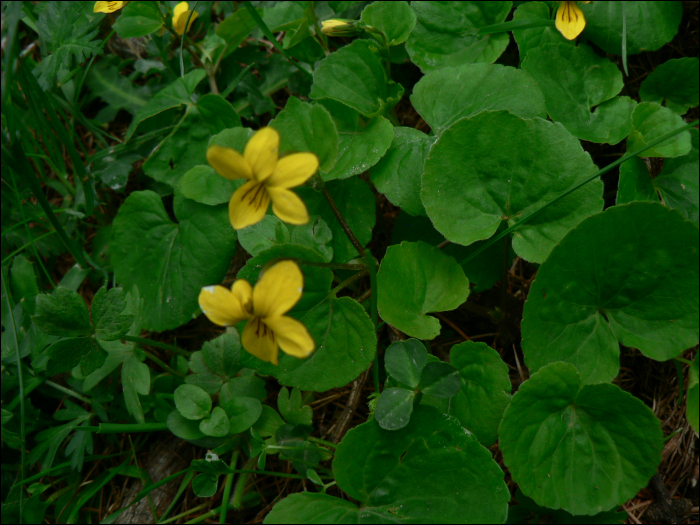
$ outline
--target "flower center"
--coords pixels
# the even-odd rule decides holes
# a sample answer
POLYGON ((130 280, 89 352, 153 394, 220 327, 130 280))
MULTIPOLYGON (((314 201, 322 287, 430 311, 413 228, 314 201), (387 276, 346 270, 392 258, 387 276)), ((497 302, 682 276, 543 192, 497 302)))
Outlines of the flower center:
POLYGON ((242 198, 242 202, 248 202, 248 204, 256 210, 263 206, 266 202, 267 191, 263 182, 260 182, 247 190, 244 194, 242 198))
POLYGON ((255 317, 251 322, 253 323, 255 330, 256 335, 261 338, 269 337, 273 343, 276 340, 274 332, 264 323, 261 317, 255 317))

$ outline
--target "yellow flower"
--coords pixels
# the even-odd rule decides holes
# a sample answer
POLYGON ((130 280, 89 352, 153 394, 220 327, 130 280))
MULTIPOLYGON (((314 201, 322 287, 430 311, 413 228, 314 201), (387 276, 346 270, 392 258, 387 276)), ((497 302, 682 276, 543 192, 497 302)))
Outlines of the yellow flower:
POLYGON ((307 224, 310 218, 304 202, 289 189, 301 185, 317 171, 319 164, 318 158, 313 153, 295 153, 279 159, 278 154, 280 138, 278 132, 270 127, 265 127, 256 132, 246 144, 243 155, 235 150, 214 145, 207 150, 207 160, 217 173, 230 180, 244 178, 249 180, 235 191, 229 203, 229 218, 234 229, 238 230, 257 223, 264 218, 271 200, 273 213, 283 221, 295 225, 307 224))
MULTIPOLYGON (((567 40, 574 40, 584 30, 586 23, 583 12, 578 6, 576 1, 561 1, 557 10, 555 26, 567 40)), ((584 3, 591 3, 589 2, 581 2, 584 3)))
POLYGON ((123 8, 128 2, 126 1, 96 1, 94 7, 93 12, 96 13, 100 12, 103 13, 111 13, 123 8))
POLYGON ((322 22, 321 30, 325 35, 337 37, 342 36, 352 36, 358 34, 358 21, 347 19, 331 19, 322 22))
MULTIPOLYGON (((173 28, 178 35, 182 35, 185 31, 185 27, 190 11, 188 2, 185 1, 178 3, 173 12, 173 28)), ((198 15, 198 12, 193 12, 189 25, 187 29, 188 32, 198 15)))
POLYGON ((231 326, 248 319, 242 334, 242 344, 247 351, 260 359, 278 365, 278 348, 289 355, 299 358, 308 357, 315 349, 315 344, 305 326, 297 320, 285 315, 301 298, 303 287, 303 275, 297 264, 291 261, 283 261, 276 264, 263 273, 254 288, 246 280, 238 279, 229 290, 222 286, 209 286, 202 288, 198 298, 200 307, 207 317, 214 323, 221 326, 231 326))

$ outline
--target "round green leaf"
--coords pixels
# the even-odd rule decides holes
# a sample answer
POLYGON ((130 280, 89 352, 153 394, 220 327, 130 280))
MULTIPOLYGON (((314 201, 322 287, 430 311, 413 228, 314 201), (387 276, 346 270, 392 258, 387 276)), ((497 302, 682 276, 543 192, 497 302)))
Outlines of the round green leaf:
POLYGON ((373 324, 362 306, 350 297, 330 297, 315 306, 301 317, 300 321, 305 325, 316 344, 316 349, 307 359, 300 359, 289 356, 280 351, 279 366, 275 366, 253 357, 247 366, 258 370, 265 375, 273 375, 284 385, 298 388, 304 391, 315 391, 319 392, 343 386, 357 378, 373 362, 377 343, 373 324))
POLYGON ((586 21, 585 36, 607 53, 622 55, 622 46, 623 8, 625 16, 626 36, 626 46, 628 55, 639 53, 643 51, 656 51, 666 43, 671 41, 676 34, 681 21, 683 9, 682 2, 676 1, 645 1, 641 2, 595 2, 578 4, 584 13, 586 21))
POLYGON ((216 407, 211 411, 211 416, 201 420, 200 423, 200 429, 205 435, 215 437, 223 437, 229 434, 229 420, 226 412, 220 407, 216 407))
POLYGON ((700 225, 698 176, 698 131, 695 127, 690 130, 692 148, 688 155, 665 160, 661 174, 652 181, 653 187, 659 191, 665 205, 678 211, 685 217, 695 224, 700 225))
POLYGON ((471 116, 482 111, 506 110, 523 118, 546 117, 546 113, 543 94, 536 82, 526 71, 502 65, 477 63, 445 68, 425 74, 414 87, 413 93, 410 98, 414 107, 432 129, 433 134, 438 135, 459 119, 471 116))
POLYGON ((697 353, 695 359, 692 363, 689 370, 689 374, 686 403, 686 416, 693 429, 697 433, 700 427, 699 418, 700 411, 699 404, 699 394, 700 390, 699 383, 699 367, 700 353, 697 353))
POLYGON ((192 420, 199 420, 209 415, 212 407, 212 403, 210 395, 202 389, 194 385, 183 384, 179 386, 174 393, 174 402, 179 413, 186 418, 192 420))
POLYGON ((187 198, 206 205, 213 206, 229 202, 235 190, 245 182, 243 179, 233 180, 228 180, 216 173, 213 168, 208 165, 200 165, 192 168, 183 176, 179 183, 179 189, 183 196, 187 198))
POLYGON ((265 215, 262 221, 237 231, 240 244, 251 256, 256 256, 265 250, 275 245, 289 243, 290 239, 290 234, 288 229, 284 223, 274 215, 265 215))
POLYGON ((674 211, 656 203, 633 202, 625 205, 613 207, 584 221, 560 242, 540 269, 525 304, 522 325, 522 345, 528 367, 534 372, 550 362, 563 361, 576 365, 584 383, 609 382, 617 375, 619 367, 619 342, 626 346, 637 348, 648 357, 661 361, 670 359, 698 343, 698 228, 674 211))
POLYGON ((333 464, 333 470, 339 487, 351 497, 359 501, 363 511, 384 512, 388 510, 404 523, 502 523, 505 519, 510 496, 503 480, 503 473, 487 449, 480 445, 472 435, 464 430, 454 418, 444 416, 432 407, 418 406, 414 411, 409 424, 400 430, 392 431, 382 429, 375 419, 350 430, 338 446, 333 464))
POLYGON ((196 496, 204 498, 211 498, 216 493, 218 486, 218 475, 207 473, 200 473, 191 482, 192 489, 196 496))
MULTIPOLYGON (((573 46, 577 45, 575 40, 570 41, 565 39, 561 33, 553 26, 547 27, 540 27, 516 30, 511 31, 519 49, 520 61, 524 60, 529 50, 539 47, 545 44, 567 44, 573 46)), ((550 9, 547 3, 536 1, 522 3, 518 6, 513 15, 513 21, 524 19, 534 19, 551 20, 550 9)))
POLYGON ((131 194, 123 203, 114 220, 110 248, 116 281, 129 289, 136 284, 144 300, 143 313, 143 329, 161 331, 175 328, 189 321, 198 309, 197 298, 201 287, 221 282, 228 269, 236 248, 236 237, 228 219, 226 206, 213 207, 200 204, 177 195, 174 199, 174 213, 179 223, 172 223, 159 196, 153 191, 139 191, 131 194))
MULTIPOLYGON (((642 102, 635 107, 632 113, 632 128, 627 141, 627 151, 633 151, 644 146, 649 143, 674 130, 682 127, 687 124, 679 115, 655 102, 642 102)), ((653 147, 642 152, 639 156, 644 157, 676 157, 688 154, 691 149, 690 132, 685 131, 653 147)))
POLYGON ((413 388, 417 387, 420 381, 422 371, 427 362, 427 352, 423 344, 418 339, 410 339, 403 341, 399 341, 391 344, 387 349, 384 356, 384 360, 387 373, 399 382, 413 388))
POLYGON ((374 117, 384 112, 386 108, 394 106, 401 98, 404 90, 401 85, 387 79, 383 64, 378 52, 378 43, 366 40, 355 40, 350 44, 341 48, 324 59, 313 72, 314 81, 309 96, 313 99, 331 99, 346 105, 367 117, 374 117))
POLYGON ((511 9, 512 1, 468 2, 453 1, 436 3, 427 1, 414 1, 411 5, 417 16, 417 23, 406 44, 406 49, 411 59, 424 73, 445 67, 477 62, 493 63, 504 51, 509 41, 509 35, 505 33, 479 35, 478 30, 483 27, 503 22, 511 9))
POLYGON ((321 170, 328 171, 335 165, 338 155, 338 131, 329 113, 323 106, 310 104, 302 101, 295 97, 290 97, 285 107, 269 125, 280 131, 280 154, 295 152, 312 152, 318 156, 321 170))
POLYGON ((617 95, 623 87, 622 73, 609 59, 599 56, 588 46, 582 44, 576 47, 565 44, 545 44, 540 47, 530 50, 522 66, 538 83, 544 95, 547 111, 553 120, 562 124, 566 129, 579 138, 600 143, 613 143, 621 133, 617 128, 619 122, 611 116, 623 113, 627 106, 617 107, 615 111, 604 111, 605 105, 592 113, 593 108, 617 95))
POLYGON ((237 434, 246 431, 251 427, 259 420, 262 413, 262 404, 258 399, 247 397, 231 397, 225 393, 222 388, 221 405, 228 417, 227 421, 231 434, 237 434))
POLYGON ((291 234, 291 243, 311 248, 319 254, 325 262, 330 262, 333 258, 333 251, 332 244, 333 234, 327 223, 320 217, 311 217, 308 224, 296 226, 290 226, 291 234))
POLYGON ((594 514, 611 509, 632 497, 647 484, 660 462, 663 438, 659 423, 652 411, 639 400, 613 384, 583 385, 576 368, 567 363, 552 363, 535 374, 519 388, 505 412, 499 431, 499 441, 505 463, 522 491, 542 506, 564 510, 573 514, 594 514))
POLYGON ((388 150, 378 163, 370 169, 370 178, 378 191, 386 195, 390 202, 410 215, 426 215, 420 196, 421 184, 424 162, 435 139, 416 129, 405 127, 394 127, 393 132, 393 140, 388 150))
POLYGON ((421 391, 425 394, 440 398, 451 398, 459 392, 461 383, 459 373, 451 364, 443 362, 430 362, 424 368, 421 375, 421 391))
POLYGON ((199 428, 199 421, 186 419, 177 410, 173 410, 167 417, 167 425, 169 430, 178 437, 189 441, 201 439, 206 437, 199 428))
MULTIPOLYGON (((426 162, 421 195, 427 212, 437 230, 450 240, 464 246, 491 237, 504 220, 511 226, 552 200, 555 196, 598 171, 588 155, 582 150, 580 142, 561 126, 538 118, 526 120, 504 111, 483 112, 455 123, 443 133, 433 147, 426 162)), ((545 210, 513 234, 513 247, 516 253, 526 260, 539 263, 545 260, 553 247, 568 231, 586 217, 603 209, 603 183, 595 180, 545 210)))
POLYGON ((416 24, 416 16, 414 12, 405 1, 377 1, 366 6, 362 12, 360 20, 361 22, 378 30, 386 37, 386 41, 389 46, 396 46, 406 41, 416 24))
POLYGON ((462 269, 456 261, 435 248, 420 241, 416 243, 403 242, 388 248, 377 275, 378 298, 377 296, 379 314, 386 321, 411 337, 429 340, 434 338, 440 333, 440 323, 436 318, 426 316, 427 313, 453 310, 465 302, 469 294, 469 283, 462 269))
POLYGON ((681 114, 685 113, 689 107, 696 107, 699 103, 700 79, 700 60, 696 57, 686 57, 678 59, 671 59, 660 65, 643 81, 640 87, 639 94, 642 101, 656 102, 660 104, 666 100, 668 107, 681 114))
POLYGON ((409 423, 411 415, 413 411, 413 401, 415 396, 415 392, 402 388, 388 388, 382 392, 376 403, 375 418, 381 428, 388 430, 397 430, 403 428, 409 423))

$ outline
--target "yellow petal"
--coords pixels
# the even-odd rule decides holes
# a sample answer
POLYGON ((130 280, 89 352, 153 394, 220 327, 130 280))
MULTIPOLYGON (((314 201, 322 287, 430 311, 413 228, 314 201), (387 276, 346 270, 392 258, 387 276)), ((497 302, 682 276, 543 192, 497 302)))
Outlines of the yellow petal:
POLYGON ((235 191, 229 203, 229 219, 234 229, 238 230, 260 222, 265 215, 269 206, 270 198, 269 194, 264 184, 253 181, 249 181, 235 191))
POLYGON ((562 1, 557 10, 555 23, 556 27, 566 39, 571 40, 575 39, 584 30, 586 23, 583 13, 575 1, 562 1))
MULTIPOLYGON (((188 2, 181 2, 174 8, 173 17, 173 28, 177 34, 182 35, 185 31, 185 26, 190 12, 188 2)), ((193 12, 187 30, 191 29, 192 25, 198 16, 198 12, 193 12)))
POLYGON ((243 156, 236 150, 215 145, 211 145, 207 151, 207 160, 216 172, 225 178, 231 180, 243 178, 250 180, 252 179, 252 172, 250 166, 243 156))
POLYGON ((278 363, 278 343, 272 330, 259 317, 255 317, 248 322, 245 327, 242 334, 242 345, 246 351, 264 361, 277 365, 278 363))
POLYGON ((293 192, 284 188, 274 187, 268 187, 268 191, 273 203, 273 212, 278 218, 284 222, 295 225, 307 224, 309 221, 309 216, 308 211, 303 201, 293 192))
POLYGON ((252 307, 253 289, 250 283, 246 280, 242 279, 237 279, 231 287, 231 291, 235 299, 240 305, 246 317, 252 317, 252 307))
POLYGON ((268 185, 287 189, 295 187, 300 185, 307 181, 318 169, 319 163, 317 156, 312 153, 295 153, 287 156, 279 160, 272 176, 266 181, 268 185))
POLYGON ((111 13, 123 8, 127 2, 123 1, 96 1, 94 7, 93 12, 96 13, 100 12, 103 13, 111 13))
POLYGON ((292 261, 286 260, 280 262, 269 268, 263 273, 253 289, 253 306, 255 314, 264 318, 281 316, 292 308, 300 300, 303 289, 303 275, 297 264, 292 261))
POLYGON ((252 169, 254 179, 258 181, 262 181, 269 177, 274 171, 278 160, 280 139, 279 134, 274 128, 266 127, 257 131, 251 138, 246 145, 244 152, 244 156, 252 169))
POLYGON ((265 318, 264 322, 273 330, 277 339, 280 348, 289 355, 299 358, 307 358, 315 349, 315 344, 306 327, 299 321, 288 316, 275 317, 265 318))
POLYGON ((200 292, 198 300, 200 307, 205 315, 214 323, 221 326, 230 326, 236 324, 249 317, 245 308, 245 304, 240 301, 240 294, 236 294, 221 285, 203 287, 200 292))

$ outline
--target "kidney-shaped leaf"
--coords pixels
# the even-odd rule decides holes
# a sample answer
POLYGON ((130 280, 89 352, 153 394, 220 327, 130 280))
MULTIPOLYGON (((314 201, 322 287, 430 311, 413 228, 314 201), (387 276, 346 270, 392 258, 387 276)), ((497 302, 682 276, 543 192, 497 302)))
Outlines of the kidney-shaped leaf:
POLYGON ((388 248, 377 275, 378 299, 378 310, 384 320, 410 336, 429 340, 434 338, 440 333, 440 322, 436 319, 425 315, 429 313, 453 310, 465 302, 469 294, 469 283, 460 265, 451 257, 443 253, 438 249, 419 241, 415 243, 405 242, 388 248))
POLYGON ((404 341, 399 341, 391 344, 387 349, 384 356, 385 365, 387 373, 399 382, 413 388, 417 387, 421 378, 421 374, 427 362, 427 352, 423 344, 418 339, 409 339, 404 341))
POLYGON ((652 411, 639 400, 613 384, 583 385, 575 367, 567 363, 552 363, 535 374, 519 388, 505 412, 499 431, 499 441, 505 462, 523 492, 541 505, 555 509, 562 509, 573 514, 594 514, 611 509, 632 497, 647 484, 660 462, 663 438, 659 423, 652 411))
MULTIPOLYGON (((432 148, 426 163, 423 178, 422 200, 435 228, 449 240, 464 245, 491 237, 504 220, 510 226, 537 210, 556 196, 597 171, 588 153, 584 152, 579 141, 559 125, 537 118, 526 120, 505 111, 483 112, 455 123, 444 132, 432 148)), ((553 246, 573 227, 586 217, 603 209, 602 182, 594 181, 549 207, 514 233, 513 246, 516 253, 528 261, 540 263, 546 259, 553 246)))
POLYGON ((679 114, 684 114, 689 107, 694 107, 699 104, 700 76, 700 60, 696 57, 685 57, 677 59, 671 59, 658 66, 642 83, 639 90, 639 94, 642 101, 656 102, 660 104, 665 100, 667 107, 679 114))
POLYGON ((143 300, 143 328, 158 331, 176 328, 191 319, 198 308, 197 299, 201 287, 219 283, 228 269, 236 248, 236 238, 228 220, 226 206, 206 206, 176 195, 174 199, 174 213, 179 223, 172 223, 158 194, 151 191, 139 191, 131 194, 123 203, 114 220, 110 249, 116 280, 128 289, 137 284, 143 300))
POLYGON ((385 36, 389 46, 396 46, 406 41, 416 24, 416 16, 414 12, 405 1, 378 1, 367 5, 362 12, 361 17, 361 22, 382 32, 385 36))
POLYGON ((414 391, 401 388, 388 388, 382 392, 377 401, 375 416, 376 420, 381 428, 388 430, 397 430, 404 427, 409 423, 413 408, 413 403, 415 395, 414 391))
MULTIPOLYGON (((627 151, 633 151, 645 146, 651 142, 676 129, 683 127, 686 123, 679 115, 655 102, 642 102, 635 107, 632 113, 631 128, 627 142, 627 151)), ((691 149, 691 140, 689 131, 684 131, 667 140, 640 153, 640 157, 676 157, 688 154, 691 149)))
POLYGON ((522 324, 523 349, 528 366, 533 372, 551 362, 566 361, 578 369, 584 383, 609 382, 617 375, 619 367, 619 343, 637 348, 648 357, 661 361, 670 359, 698 343, 698 228, 674 211, 651 202, 633 202, 611 208, 584 221, 563 239, 540 268, 525 305, 522 324))

